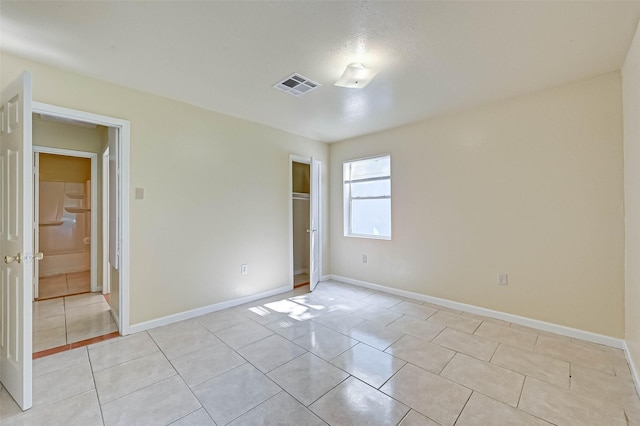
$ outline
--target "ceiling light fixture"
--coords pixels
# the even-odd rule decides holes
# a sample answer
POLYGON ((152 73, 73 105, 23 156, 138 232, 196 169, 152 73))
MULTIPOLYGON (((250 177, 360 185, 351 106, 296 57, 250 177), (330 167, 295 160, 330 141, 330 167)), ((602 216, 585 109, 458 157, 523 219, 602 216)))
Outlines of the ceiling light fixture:
POLYGON ((350 88, 362 88, 369 84, 377 73, 377 72, 367 68, 361 63, 353 63, 348 65, 340 78, 335 84, 336 86, 350 88))

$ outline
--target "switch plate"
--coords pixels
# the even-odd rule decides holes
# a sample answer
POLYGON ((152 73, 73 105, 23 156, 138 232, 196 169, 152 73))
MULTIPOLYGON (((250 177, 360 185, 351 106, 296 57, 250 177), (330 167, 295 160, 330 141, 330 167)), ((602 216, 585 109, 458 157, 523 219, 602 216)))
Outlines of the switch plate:
POLYGON ((135 188, 135 199, 140 200, 144 199, 144 188, 135 188))
POLYGON ((368 262, 368 258, 366 254, 363 254, 362 257, 362 263, 366 263, 365 264, 368 262))
POLYGON ((242 264, 241 267, 241 274, 244 275, 248 274, 248 264, 242 264))
POLYGON ((508 285, 508 274, 506 273, 498 273, 497 276, 497 283, 500 285, 504 285, 504 286, 508 285))

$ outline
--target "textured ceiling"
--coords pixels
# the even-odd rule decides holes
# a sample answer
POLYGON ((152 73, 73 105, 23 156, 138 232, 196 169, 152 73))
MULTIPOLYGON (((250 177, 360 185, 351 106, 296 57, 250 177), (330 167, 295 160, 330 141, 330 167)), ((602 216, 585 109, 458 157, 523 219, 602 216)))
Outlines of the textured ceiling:
POLYGON ((391 128, 437 115, 562 84, 620 69, 640 17, 640 2, 400 2, 206 2, 175 1, 171 2, 0 2, 1 48, 6 52, 146 92, 164 96, 322 141, 334 141, 391 128), (350 62, 361 62, 379 73, 365 89, 345 89, 333 85, 350 62), (271 86, 295 71, 323 85, 300 98, 276 90, 271 86))

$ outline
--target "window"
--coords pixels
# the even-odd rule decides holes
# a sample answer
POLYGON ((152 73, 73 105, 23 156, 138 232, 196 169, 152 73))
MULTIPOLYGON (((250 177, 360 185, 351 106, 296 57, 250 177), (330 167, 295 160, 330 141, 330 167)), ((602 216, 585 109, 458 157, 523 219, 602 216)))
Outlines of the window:
POLYGON ((349 236, 384 239, 391 239, 391 184, 390 155, 368 158, 343 162, 344 200, 344 235, 349 236))

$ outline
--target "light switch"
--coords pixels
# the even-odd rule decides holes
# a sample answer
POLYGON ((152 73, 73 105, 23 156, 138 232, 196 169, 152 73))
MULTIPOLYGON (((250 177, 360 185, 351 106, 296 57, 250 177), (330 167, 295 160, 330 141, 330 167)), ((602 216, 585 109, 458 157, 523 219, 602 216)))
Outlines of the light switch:
POLYGON ((144 199, 144 188, 136 188, 135 191, 135 199, 140 200, 144 199))
POLYGON ((508 285, 508 274, 503 272, 501 272, 497 274, 497 281, 499 285, 508 285))

